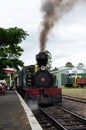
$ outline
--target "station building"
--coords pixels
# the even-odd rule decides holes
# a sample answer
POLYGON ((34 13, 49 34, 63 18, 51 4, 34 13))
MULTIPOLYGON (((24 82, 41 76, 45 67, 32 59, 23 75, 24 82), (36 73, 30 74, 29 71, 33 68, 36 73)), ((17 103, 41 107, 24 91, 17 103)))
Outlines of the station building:
POLYGON ((50 72, 56 77, 56 85, 59 87, 64 87, 65 82, 65 78, 67 74, 70 74, 74 76, 78 76, 76 75, 83 77, 81 78, 86 78, 86 68, 70 67, 60 67, 58 70, 50 72))

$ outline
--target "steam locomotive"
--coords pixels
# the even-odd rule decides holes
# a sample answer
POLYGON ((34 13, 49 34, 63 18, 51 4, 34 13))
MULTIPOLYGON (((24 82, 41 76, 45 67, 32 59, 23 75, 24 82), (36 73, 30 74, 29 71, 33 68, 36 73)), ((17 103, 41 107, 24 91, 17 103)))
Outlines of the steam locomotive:
POLYGON ((48 71, 46 67, 47 65, 48 59, 48 55, 46 53, 42 52, 40 52, 40 53, 36 55, 36 59, 37 63, 39 69, 37 71, 37 68, 35 73, 35 66, 33 65, 28 66, 23 68, 19 73, 19 77, 18 75, 16 82, 17 84, 17 88, 18 92, 23 96, 24 99, 25 97, 29 100, 37 101, 38 104, 43 103, 61 103, 62 101, 62 95, 61 88, 58 88, 55 84, 55 80, 52 74, 48 71))

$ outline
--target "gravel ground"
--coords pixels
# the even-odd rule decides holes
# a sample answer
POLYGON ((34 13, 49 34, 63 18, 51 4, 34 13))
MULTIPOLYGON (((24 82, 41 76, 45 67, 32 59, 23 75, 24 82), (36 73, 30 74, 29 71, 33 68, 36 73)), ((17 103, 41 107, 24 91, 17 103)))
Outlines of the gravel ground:
POLYGON ((80 115, 84 117, 85 119, 86 117, 86 104, 84 103, 82 103, 70 100, 66 99, 63 98, 62 101, 62 106, 80 115))
POLYGON ((15 92, 6 92, 6 95, 0 95, 0 130, 31 130, 29 123, 23 108, 21 105, 21 104, 15 92))

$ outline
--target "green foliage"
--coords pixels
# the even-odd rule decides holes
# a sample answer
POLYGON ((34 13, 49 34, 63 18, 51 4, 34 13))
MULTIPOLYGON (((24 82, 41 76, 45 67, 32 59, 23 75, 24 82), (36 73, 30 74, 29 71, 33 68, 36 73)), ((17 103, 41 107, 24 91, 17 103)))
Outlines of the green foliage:
POLYGON ((12 28, 5 29, 1 28, 0 29, 0 70, 1 70, 0 74, 0 78, 3 78, 3 72, 2 70, 8 66, 12 68, 19 69, 19 67, 22 67, 24 63, 22 62, 24 61, 19 60, 19 58, 22 54, 23 50, 24 51, 18 44, 20 44, 24 39, 25 41, 26 36, 28 36, 28 35, 23 29, 16 27, 12 28))
POLYGON ((74 67, 72 63, 71 62, 67 62, 65 66, 66 67, 74 67))
POLYGON ((78 63, 77 67, 80 68, 84 68, 85 67, 83 63, 78 63))
POLYGON ((6 29, 0 28, 0 45, 5 45, 7 40, 7 33, 6 29))
POLYGON ((47 67, 48 70, 51 70, 52 66, 52 56, 50 52, 46 50, 45 52, 48 56, 48 60, 47 67))
POLYGON ((7 46, 9 47, 5 48, 5 53, 7 58, 10 59, 15 58, 19 58, 21 55, 23 51, 23 50, 20 46, 16 45, 11 45, 13 46, 7 46))
POLYGON ((52 68, 52 71, 57 71, 58 69, 56 66, 53 70, 52 68))
POLYGON ((7 29, 0 28, 0 44, 1 46, 14 45, 15 44, 16 45, 20 43, 24 40, 25 40, 26 36, 28 36, 28 35, 23 29, 16 27, 7 29))
POLYGON ((0 79, 4 79, 6 77, 6 73, 2 70, 0 70, 0 79))

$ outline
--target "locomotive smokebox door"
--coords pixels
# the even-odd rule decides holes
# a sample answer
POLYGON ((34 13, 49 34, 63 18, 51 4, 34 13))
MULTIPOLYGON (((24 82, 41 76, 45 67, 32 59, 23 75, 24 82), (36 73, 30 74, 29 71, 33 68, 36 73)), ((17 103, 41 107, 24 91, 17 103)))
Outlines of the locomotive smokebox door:
POLYGON ((40 53, 36 55, 36 60, 39 67, 43 66, 47 66, 46 65, 48 61, 48 55, 46 53, 42 52, 40 52, 40 53))
POLYGON ((52 76, 47 70, 43 71, 42 70, 38 70, 33 76, 33 86, 35 87, 42 88, 40 87, 45 88, 49 88, 53 86, 54 81, 52 76))

